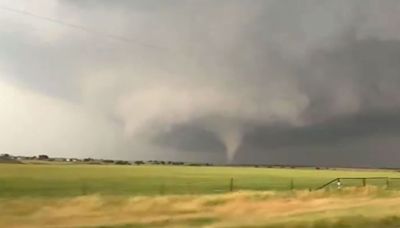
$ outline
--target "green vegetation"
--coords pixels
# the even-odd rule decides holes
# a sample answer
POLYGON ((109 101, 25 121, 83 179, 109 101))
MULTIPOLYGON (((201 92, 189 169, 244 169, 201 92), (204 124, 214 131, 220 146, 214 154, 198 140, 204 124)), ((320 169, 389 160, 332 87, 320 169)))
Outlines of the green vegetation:
POLYGON ((154 227, 167 228, 177 227, 244 228, 339 228, 347 227, 362 228, 378 227, 383 228, 400 227, 400 193, 396 191, 389 191, 374 187, 357 188, 347 188, 340 191, 293 191, 279 192, 275 191, 263 192, 237 192, 225 194, 199 195, 143 196, 139 197, 94 195, 62 198, 9 198, 0 200, 0 227, 100 227, 109 228, 113 227, 146 228, 154 227))
POLYGON ((386 179, 367 180, 367 187, 360 187, 364 184, 362 179, 354 180, 342 179, 342 189, 337 190, 336 182, 321 191, 308 191, 318 187, 335 178, 358 177, 381 177, 400 178, 400 172, 385 170, 325 170, 312 168, 280 169, 245 167, 224 167, 124 165, 85 165, 63 164, 48 161, 40 164, 0 164, 0 227, 55 227, 59 226, 78 227, 196 227, 266 228, 285 227, 290 228, 355 227, 377 227, 388 228, 400 226, 400 192, 391 190, 400 189, 400 179, 391 179, 388 190, 386 179), (234 192, 227 193, 233 188, 234 192))
MULTIPOLYGON (((187 194, 205 194, 224 193, 230 191, 230 179, 234 177, 233 190, 273 190, 277 191, 295 189, 313 189, 332 179, 339 177, 400 177, 400 173, 394 171, 370 170, 326 170, 304 169, 276 169, 245 167, 208 167, 186 166, 128 166, 106 165, 64 165, 56 164, 46 164, 0 164, 0 197, 67 197, 92 194, 100 194, 117 196, 187 194)), ((358 180, 348 180, 343 182, 344 186, 359 186, 363 184, 358 180)), ((384 187, 386 181, 374 180, 367 183, 384 187)), ((391 183, 391 188, 400 187, 400 180, 391 183)))

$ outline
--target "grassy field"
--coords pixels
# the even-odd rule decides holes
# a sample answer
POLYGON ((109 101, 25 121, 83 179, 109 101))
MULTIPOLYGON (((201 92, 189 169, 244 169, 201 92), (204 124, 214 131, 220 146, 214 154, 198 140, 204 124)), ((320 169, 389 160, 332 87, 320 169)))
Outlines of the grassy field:
MULTIPOLYGON (((77 196, 87 194, 122 195, 149 195, 172 194, 201 194, 222 193, 230 191, 230 179, 233 178, 233 190, 290 190, 292 186, 296 189, 313 189, 334 178, 341 177, 374 177, 378 176, 387 177, 400 177, 400 173, 389 171, 362 171, 340 170, 292 169, 245 168, 235 167, 198 167, 176 166, 124 166, 90 165, 33 165, 1 164, 0 169, 0 197, 42 196, 51 197, 77 196)), ((360 180, 352 183, 343 183, 349 186, 361 185, 360 180)), ((377 185, 384 185, 383 181, 377 185)), ((400 179, 397 184, 400 188, 400 179)))
MULTIPOLYGON (((203 194, 222 193, 230 191, 230 179, 233 178, 233 190, 274 190, 278 191, 294 189, 313 189, 332 179, 339 177, 400 177, 400 173, 392 171, 326 170, 304 169, 275 169, 244 167, 198 167, 176 166, 123 166, 101 165, 41 165, 1 164, 0 169, 0 197, 19 197, 23 196, 34 197, 56 197, 77 196, 87 194, 120 195, 149 195, 172 194, 203 194)), ((361 185, 360 181, 344 182, 347 186, 361 185)), ((398 184, 393 182, 391 187, 400 186, 400 179, 398 184)), ((383 186, 385 182, 381 181, 374 184, 383 186)))
POLYGON ((198 167, 176 166, 123 166, 101 165, 19 164, 0 164, 0 227, 214 227, 218 228, 261 227, 271 228, 280 227, 296 228, 305 227, 315 228, 330 227, 379 227, 388 228, 400 226, 400 191, 400 181, 392 181, 388 190, 383 180, 367 182, 375 186, 361 187, 361 181, 343 181, 344 187, 339 191, 335 186, 319 191, 309 191, 337 177, 400 177, 400 172, 380 170, 326 170, 304 169, 275 169, 244 167, 198 167), (232 177, 234 192, 230 192, 232 177))
POLYGON ((116 197, 95 195, 67 198, 28 198, 6 199, 0 200, 0 227, 121 227, 143 228, 158 227, 162 228, 191 227, 228 228, 304 228, 325 228, 329 227, 336 228, 350 227, 371 228, 392 228, 400 226, 400 193, 370 187, 364 188, 349 188, 334 192, 311 192, 305 191, 283 192, 238 192, 225 194, 201 195, 188 195, 133 197, 121 196, 116 197))

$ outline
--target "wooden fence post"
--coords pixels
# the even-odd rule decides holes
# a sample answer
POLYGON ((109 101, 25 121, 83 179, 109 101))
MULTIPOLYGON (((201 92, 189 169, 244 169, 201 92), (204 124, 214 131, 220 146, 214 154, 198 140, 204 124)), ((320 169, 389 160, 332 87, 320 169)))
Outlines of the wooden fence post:
POLYGON ((362 181, 363 183, 363 187, 366 187, 366 178, 363 178, 362 181))
POLYGON ((82 182, 81 189, 81 191, 82 195, 86 195, 87 193, 87 187, 86 182, 82 182))
POLYGON ((291 178, 290 185, 290 190, 294 190, 294 182, 293 178, 291 178))
POLYGON ((390 178, 386 178, 386 188, 388 189, 390 186, 390 182, 389 184, 390 178))
POLYGON ((230 192, 233 192, 234 188, 234 180, 233 176, 230 180, 230 185, 229 186, 230 192))

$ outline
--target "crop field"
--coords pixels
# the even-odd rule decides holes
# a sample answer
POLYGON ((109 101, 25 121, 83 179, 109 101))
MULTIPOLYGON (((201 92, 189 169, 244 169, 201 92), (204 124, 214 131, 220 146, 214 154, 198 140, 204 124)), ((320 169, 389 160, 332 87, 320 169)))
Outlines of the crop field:
POLYGON ((0 167, 0 227, 230 227, 234 228, 245 227, 399 227, 400 221, 400 188, 399 173, 395 171, 379 170, 347 170, 285 169, 256 168, 252 167, 201 167, 179 166, 117 166, 113 165, 3 164, 0 167), (388 186, 385 180, 367 180, 367 186, 363 188, 361 180, 343 180, 343 187, 339 191, 334 184, 317 192, 313 190, 334 178, 343 177, 386 177, 393 178, 388 186))

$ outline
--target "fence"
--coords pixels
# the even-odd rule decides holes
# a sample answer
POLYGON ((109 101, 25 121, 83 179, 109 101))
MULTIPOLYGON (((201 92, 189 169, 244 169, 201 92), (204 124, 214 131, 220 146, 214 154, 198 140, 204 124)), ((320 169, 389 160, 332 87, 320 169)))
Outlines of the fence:
POLYGON ((326 183, 315 189, 316 190, 320 190, 326 188, 339 188, 339 189, 343 187, 355 187, 360 186, 364 187, 368 185, 370 185, 380 187, 384 187, 387 189, 395 189, 399 188, 400 190, 400 178, 380 177, 342 177, 340 178, 336 178, 326 183))
POLYGON ((54 179, 48 180, 20 178, 0 179, 0 197, 37 196, 73 196, 94 194, 117 195, 156 195, 179 194, 203 194, 224 193, 244 190, 258 191, 279 191, 302 190, 336 189, 346 187, 359 187, 371 185, 393 190, 400 190, 400 178, 378 177, 344 177, 336 178, 332 180, 326 179, 326 183, 322 180, 318 178, 290 178, 274 177, 266 178, 262 176, 254 178, 249 178, 244 177, 220 178, 200 177, 194 180, 190 178, 142 179, 79 179, 64 180, 54 179))

